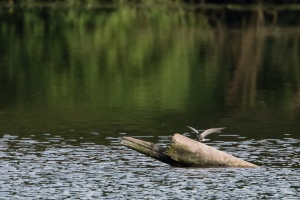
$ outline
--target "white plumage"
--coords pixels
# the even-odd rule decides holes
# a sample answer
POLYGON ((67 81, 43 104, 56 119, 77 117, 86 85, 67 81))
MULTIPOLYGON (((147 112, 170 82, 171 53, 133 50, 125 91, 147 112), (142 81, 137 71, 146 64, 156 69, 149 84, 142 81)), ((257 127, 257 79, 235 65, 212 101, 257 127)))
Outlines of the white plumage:
POLYGON ((199 131, 192 127, 188 126, 187 127, 197 134, 197 137, 199 141, 203 141, 205 140, 204 138, 208 135, 212 133, 220 133, 221 131, 222 130, 226 128, 227 127, 218 128, 214 128, 208 129, 203 132, 200 135, 199 131))

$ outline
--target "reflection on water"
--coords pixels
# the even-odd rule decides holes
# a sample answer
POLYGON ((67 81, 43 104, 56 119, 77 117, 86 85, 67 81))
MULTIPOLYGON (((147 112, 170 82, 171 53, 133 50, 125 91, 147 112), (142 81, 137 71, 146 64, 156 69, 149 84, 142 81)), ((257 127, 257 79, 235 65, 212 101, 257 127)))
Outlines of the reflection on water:
POLYGON ((3 7, 0 14, 5 20, 1 21, 0 38, 0 63, 0 89, 1 93, 0 108, 1 125, 5 133, 65 131, 71 129, 104 132, 109 134, 117 132, 152 132, 156 134, 182 131, 186 125, 207 127, 218 126, 233 127, 235 131, 253 138, 263 136, 281 138, 283 133, 294 134, 300 131, 299 98, 300 91, 299 54, 299 25, 295 18, 299 13, 296 9, 287 13, 279 9, 274 15, 261 8, 244 11, 234 10, 175 10, 164 8, 166 12, 159 12, 155 9, 145 9, 125 6, 118 9, 114 8, 67 9, 63 7, 42 7, 34 9, 17 7, 19 11, 9 15, 3 7))
POLYGON ((267 199, 295 197, 299 192, 299 166, 300 98, 299 41, 300 33, 297 7, 293 10, 258 7, 248 9, 212 8, 172 6, 147 7, 93 7, 85 8, 58 6, 25 7, 15 6, 12 11, 0 6, 0 70, 0 172, 0 190, 2 198, 45 198, 62 199, 75 196, 84 199, 104 197, 111 199, 126 197, 131 198, 190 199, 199 197, 221 199, 246 197, 267 199), (262 166, 258 169, 190 169, 173 168, 132 151, 120 145, 120 138, 125 135, 138 137, 163 145, 168 144, 168 136, 176 132, 188 134, 187 125, 204 129, 212 127, 228 127, 221 135, 212 135, 208 144, 238 157, 262 166))

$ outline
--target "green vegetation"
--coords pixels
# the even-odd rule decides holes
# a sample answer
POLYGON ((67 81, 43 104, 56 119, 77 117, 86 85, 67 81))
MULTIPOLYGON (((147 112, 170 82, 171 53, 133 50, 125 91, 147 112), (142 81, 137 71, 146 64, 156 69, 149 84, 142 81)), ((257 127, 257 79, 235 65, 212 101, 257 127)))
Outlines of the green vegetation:
POLYGON ((112 3, 110 2, 117 3, 154 3, 152 2, 161 4, 159 3, 171 2, 169 3, 177 2, 192 3, 194 4, 201 3, 226 4, 255 4, 259 3, 272 4, 295 4, 299 3, 298 0, 279 0, 275 1, 271 0, 260 0, 262 1, 252 0, 223 0, 158 0, 154 1, 140 0, 0 0, 3 2, 25 3, 41 2, 42 3, 48 2, 53 3, 63 2, 72 3, 87 3, 91 4, 96 3, 112 3))

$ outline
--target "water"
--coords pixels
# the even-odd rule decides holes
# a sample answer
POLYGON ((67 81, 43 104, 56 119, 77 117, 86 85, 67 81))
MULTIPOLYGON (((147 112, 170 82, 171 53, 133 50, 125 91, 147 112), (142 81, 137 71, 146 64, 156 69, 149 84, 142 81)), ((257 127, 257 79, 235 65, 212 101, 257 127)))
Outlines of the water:
POLYGON ((119 8, 113 6, 97 7, 84 7, 55 4, 36 6, 0 7, 0 160, 0 199, 202 199, 297 199, 300 195, 299 175, 300 131, 299 93, 300 89, 299 56, 299 32, 298 9, 274 9, 274 13, 263 12, 259 9, 234 10, 170 7, 127 6, 119 8), (168 136, 178 132, 195 139, 195 135, 188 133, 187 125, 200 129, 215 127, 227 127, 221 134, 209 135, 208 145, 260 166, 256 169, 222 168, 176 168, 144 156, 121 145, 122 136, 132 136, 165 146, 169 143, 168 136))
MULTIPOLYGON (((219 168, 178 168, 172 167, 128 149, 120 144, 121 137, 108 137, 109 145, 101 145, 90 142, 81 142, 78 146, 69 144, 61 137, 44 134, 45 142, 40 142, 32 138, 21 138, 6 134, 1 141, 1 198, 22 199, 40 198, 45 199, 63 199, 68 198, 89 199, 100 198, 115 199, 132 198, 153 199, 157 198, 162 199, 201 199, 205 198, 222 199, 239 199, 245 197, 250 198, 285 199, 295 199, 300 194, 299 175, 299 149, 300 139, 286 138, 282 140, 273 139, 257 140, 243 140, 232 142, 217 141, 208 143, 210 145, 246 160, 257 164, 262 167, 253 169, 219 168)), ((162 137, 158 142, 165 142, 166 138, 162 137)))

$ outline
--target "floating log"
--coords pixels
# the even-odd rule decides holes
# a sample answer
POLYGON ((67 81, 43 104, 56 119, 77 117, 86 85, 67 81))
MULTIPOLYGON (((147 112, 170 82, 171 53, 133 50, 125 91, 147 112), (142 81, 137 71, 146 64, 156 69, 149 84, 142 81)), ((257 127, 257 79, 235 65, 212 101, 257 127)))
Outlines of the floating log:
POLYGON ((176 161, 190 166, 205 167, 218 167, 216 166, 224 167, 228 166, 229 167, 259 167, 253 164, 242 160, 238 158, 216 149, 205 144, 191 139, 186 137, 179 134, 175 134, 172 138, 170 147, 166 150, 166 154, 176 161))
POLYGON ((130 137, 123 137, 122 143, 126 146, 132 149, 172 166, 183 167, 249 167, 247 168, 259 167, 251 163, 245 161, 209 146, 179 134, 175 134, 171 139, 171 143, 169 147, 164 148, 149 142, 130 137))
POLYGON ((185 167, 188 166, 180 162, 178 162, 174 160, 169 156, 164 153, 165 152, 167 148, 162 147, 149 142, 130 137, 123 137, 122 142, 122 144, 130 148, 146 155, 150 157, 158 160, 172 166, 183 167, 185 167))

